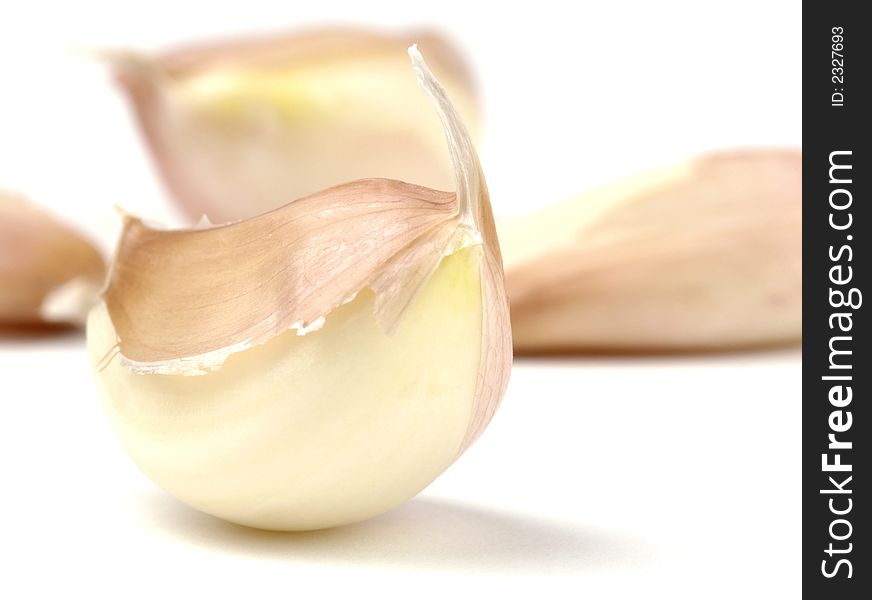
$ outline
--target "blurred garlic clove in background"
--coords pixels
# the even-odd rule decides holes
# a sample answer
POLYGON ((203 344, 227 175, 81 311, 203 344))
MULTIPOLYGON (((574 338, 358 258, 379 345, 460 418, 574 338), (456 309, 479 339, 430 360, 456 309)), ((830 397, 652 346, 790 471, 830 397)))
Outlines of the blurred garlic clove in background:
POLYGON ((0 327, 37 326, 51 324, 83 324, 85 316, 93 304, 103 283, 106 266, 99 251, 86 239, 41 209, 19 196, 0 190, 0 327))
POLYGON ((249 218, 333 185, 367 177, 391 178, 442 190, 453 189, 453 176, 439 121, 408 75, 404 49, 416 41, 474 133, 478 130, 478 110, 472 80, 462 58, 448 42, 432 32, 390 33, 352 28, 315 30, 183 49, 153 57, 120 51, 109 55, 169 191, 193 223, 205 215, 215 224, 249 218))
POLYGON ((510 301, 515 354, 583 352, 632 352, 722 350, 792 343, 801 341, 801 150, 749 150, 710 154, 680 166, 630 179, 524 218, 498 224, 510 301))

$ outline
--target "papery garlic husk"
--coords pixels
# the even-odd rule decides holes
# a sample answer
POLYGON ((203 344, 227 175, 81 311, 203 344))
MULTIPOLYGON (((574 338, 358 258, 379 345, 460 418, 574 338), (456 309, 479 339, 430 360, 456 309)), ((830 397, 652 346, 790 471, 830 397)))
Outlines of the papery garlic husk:
POLYGON ((83 324, 85 316, 95 301, 102 286, 106 268, 100 253, 90 242, 48 213, 20 196, 0 190, 0 326, 35 326, 49 324, 83 324))
POLYGON ((529 216, 499 224, 511 310, 515 353, 718 350, 793 343, 801 340, 801 152, 788 150, 749 150, 712 154, 678 166, 631 179, 529 216))
POLYGON ((336 184, 362 178, 379 177, 413 182, 435 189, 453 189, 454 181, 437 117, 408 77, 403 50, 416 40, 467 123, 478 120, 474 86, 459 54, 439 35, 423 32, 396 34, 356 29, 325 29, 267 38, 191 48, 153 57, 122 52, 110 55, 163 179, 177 203, 194 222, 204 215, 217 224, 255 216, 336 184))
POLYGON ((457 458, 488 424, 505 390, 511 363, 511 340, 500 254, 484 179, 471 140, 452 105, 415 50, 409 49, 420 82, 442 118, 457 179, 456 194, 391 180, 365 179, 330 188, 253 219, 226 226, 182 231, 159 231, 127 217, 102 304, 88 318, 88 345, 100 398, 127 452, 148 476, 181 501, 223 519, 258 528, 300 531, 341 525, 380 514, 419 492, 457 458))

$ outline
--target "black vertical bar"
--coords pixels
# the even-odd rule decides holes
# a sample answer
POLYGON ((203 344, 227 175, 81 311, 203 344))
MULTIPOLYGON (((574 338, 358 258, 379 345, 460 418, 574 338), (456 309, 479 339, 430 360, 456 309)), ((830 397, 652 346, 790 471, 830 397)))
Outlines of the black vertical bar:
POLYGON ((868 598, 872 587, 872 538, 868 531, 872 481, 869 465, 869 448, 872 443, 872 409, 872 362, 869 357, 870 320, 865 302, 872 302, 870 282, 869 238, 872 234, 869 137, 872 110, 867 81, 872 75, 869 46, 872 35, 872 23, 859 15, 869 7, 865 2, 829 1, 803 2, 803 495, 803 589, 808 598, 847 599, 868 598))

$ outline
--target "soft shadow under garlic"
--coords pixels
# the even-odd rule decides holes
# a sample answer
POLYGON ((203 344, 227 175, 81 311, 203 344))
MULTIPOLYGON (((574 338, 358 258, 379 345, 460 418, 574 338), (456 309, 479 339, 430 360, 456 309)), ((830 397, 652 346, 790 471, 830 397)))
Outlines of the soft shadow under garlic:
POLYGON ((536 574, 557 574, 651 564, 657 561, 658 550, 647 541, 529 515, 488 509, 453 501, 419 497, 386 514, 363 523, 314 532, 269 532, 235 525, 192 510, 158 490, 131 499, 145 526, 159 530, 168 537, 212 550, 264 559, 395 566, 411 568, 429 568, 477 572, 489 570, 536 574))

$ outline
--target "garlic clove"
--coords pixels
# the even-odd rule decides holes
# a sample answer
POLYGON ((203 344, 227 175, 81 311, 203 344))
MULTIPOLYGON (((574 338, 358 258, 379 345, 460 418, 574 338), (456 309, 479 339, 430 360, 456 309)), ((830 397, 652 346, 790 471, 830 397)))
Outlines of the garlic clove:
POLYGON ((748 150, 713 154, 676 167, 629 180, 525 218, 500 224, 499 230, 506 264, 506 284, 510 298, 514 348, 517 353, 567 352, 712 350, 799 342, 801 334, 801 151, 748 150))
POLYGON ((500 255, 486 187, 472 143, 454 108, 415 50, 409 49, 421 85, 432 100, 443 122, 457 179, 456 194, 395 181, 374 178, 340 185, 287 204, 272 212, 233 225, 161 232, 127 217, 102 302, 88 317, 88 345, 98 391, 110 420, 130 456, 147 475, 177 498, 203 511, 237 523, 267 529, 308 530, 355 522, 388 510, 423 489, 475 440, 490 420, 504 392, 511 364, 511 339, 500 255))
POLYGON ((82 324, 102 285, 104 274, 104 263, 100 254, 92 244, 47 213, 19 196, 0 190, 0 326, 40 325, 53 323, 66 324, 82 324))
POLYGON ((452 173, 436 115, 409 80, 402 52, 414 37, 433 60, 435 72, 451 92, 461 114, 475 121, 478 114, 472 82, 460 56, 446 41, 433 33, 393 34, 357 29, 326 29, 273 38, 186 49, 155 57, 116 52, 111 58, 160 171, 172 195, 194 223, 204 214, 214 223, 224 223, 254 216, 339 183, 373 176, 413 182, 435 189, 453 189, 452 173))

